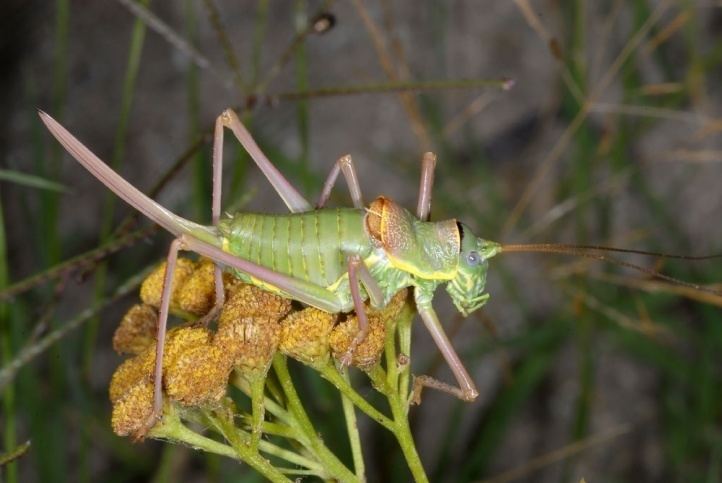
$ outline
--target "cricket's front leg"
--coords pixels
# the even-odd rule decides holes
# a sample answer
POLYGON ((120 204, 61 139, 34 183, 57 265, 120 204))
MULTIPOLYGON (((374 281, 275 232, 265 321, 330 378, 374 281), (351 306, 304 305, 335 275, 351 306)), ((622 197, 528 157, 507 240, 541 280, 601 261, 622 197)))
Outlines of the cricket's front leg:
MULTIPOLYGON (((223 156, 224 132, 224 114, 216 118, 214 133, 214 137, 212 155, 212 223, 214 227, 217 227, 220 220, 222 199, 222 178, 223 156)), ((215 293, 214 304, 210 311, 197 321, 198 325, 208 326, 219 315, 225 301, 225 292, 223 284, 222 269, 220 265, 214 262, 214 285, 215 293)))
POLYGON ((349 255, 347 259, 349 286, 358 322, 359 329, 345 354, 341 358, 340 362, 343 367, 347 367, 353 362, 353 354, 355 350, 365 339, 369 331, 369 324, 365 306, 362 299, 360 289, 360 283, 363 281, 368 286, 368 278, 372 282, 370 292, 375 293, 374 297, 378 297, 381 293, 380 289, 370 275, 362 259, 357 255, 349 255))
POLYGON ((434 179, 434 173, 436 165, 436 154, 429 152, 423 154, 417 209, 417 217, 423 221, 427 221, 430 214, 432 194, 434 179))
POLYGON ((420 304, 417 297, 417 309, 426 327, 429 331, 456 379, 458 386, 454 386, 425 375, 415 377, 411 402, 419 405, 421 398, 421 394, 424 387, 428 387, 443 391, 465 401, 474 401, 479 394, 472 379, 460 359, 443 329, 436 313, 430 304, 420 304))

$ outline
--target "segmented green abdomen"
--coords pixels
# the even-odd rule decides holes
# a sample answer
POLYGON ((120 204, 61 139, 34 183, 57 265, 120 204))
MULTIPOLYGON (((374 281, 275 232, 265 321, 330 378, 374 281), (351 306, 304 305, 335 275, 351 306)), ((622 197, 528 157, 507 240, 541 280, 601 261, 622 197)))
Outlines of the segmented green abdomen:
POLYGON ((220 222, 219 229, 227 241, 226 250, 237 256, 279 272, 326 287, 336 282, 347 271, 345 254, 357 254, 364 258, 371 253, 372 247, 364 228, 364 210, 341 208, 332 208, 285 215, 239 213, 220 222))

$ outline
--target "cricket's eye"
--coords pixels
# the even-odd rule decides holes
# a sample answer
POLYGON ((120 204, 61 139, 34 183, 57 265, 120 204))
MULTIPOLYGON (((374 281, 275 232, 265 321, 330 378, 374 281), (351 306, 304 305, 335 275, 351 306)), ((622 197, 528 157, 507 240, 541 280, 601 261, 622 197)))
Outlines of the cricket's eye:
POLYGON ((469 266, 475 266, 481 263, 482 259, 481 255, 476 251, 470 251, 466 256, 466 261, 469 266))

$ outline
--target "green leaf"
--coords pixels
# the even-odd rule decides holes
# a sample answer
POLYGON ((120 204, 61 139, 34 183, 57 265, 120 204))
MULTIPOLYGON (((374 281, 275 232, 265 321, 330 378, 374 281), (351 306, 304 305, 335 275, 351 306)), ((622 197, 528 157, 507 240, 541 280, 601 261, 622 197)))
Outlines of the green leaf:
POLYGON ((65 193, 69 191, 67 187, 59 183, 37 176, 15 171, 0 169, 0 181, 6 181, 27 187, 51 191, 65 193))

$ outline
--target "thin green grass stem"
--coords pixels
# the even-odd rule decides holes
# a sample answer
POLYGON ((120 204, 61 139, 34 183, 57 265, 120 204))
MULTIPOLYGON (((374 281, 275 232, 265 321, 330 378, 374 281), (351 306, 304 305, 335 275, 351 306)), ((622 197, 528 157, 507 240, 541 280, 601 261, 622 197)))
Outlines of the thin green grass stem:
POLYGON ((97 304, 83 311, 76 317, 65 323, 60 325, 41 339, 21 349, 15 357, 0 369, 0 391, 13 380, 19 370, 38 356, 67 334, 98 314, 102 310, 124 296, 135 290, 155 266, 147 267, 125 281, 111 296, 97 304))
POLYGON ((356 392, 345 377, 341 375, 334 365, 330 363, 318 369, 322 376, 330 382, 351 402, 369 417, 377 422, 390 431, 394 431, 394 425, 390 418, 383 414, 356 392))
MULTIPOLYGON (((366 481, 365 472, 365 467, 359 431, 354 405, 348 397, 342 391, 341 398, 346 424, 348 436, 354 464, 354 469, 359 480, 366 481)), ((349 375, 346 373, 342 376, 350 387, 349 375)))
MULTIPOLYGON (((8 451, 16 446, 17 440, 15 419, 16 415, 15 406, 15 387, 10 384, 3 392, 1 385, 3 413, 4 414, 3 447, 8 451)), ((0 302, 0 362, 4 366, 8 364, 12 358, 13 350, 12 339, 12 329, 10 323, 10 316, 7 304, 0 302)), ((2 200, 0 198, 0 291, 8 285, 9 277, 6 235, 4 220, 2 200)), ((16 463, 9 463, 6 468, 6 478, 9 483, 14 483, 18 482, 17 467, 16 463)))
POLYGON ((410 343, 411 325, 415 312, 407 305, 394 324, 389 324, 386 337, 385 350, 387 367, 385 372, 378 366, 367 372, 375 388, 386 395, 392 413, 393 423, 389 429, 393 433, 401 447, 406 462, 416 482, 427 482, 428 478, 419 457, 411 431, 408 418, 409 399, 408 390, 410 363, 399 364, 397 359, 396 340, 398 335, 401 352, 407 358, 410 353, 410 343))

